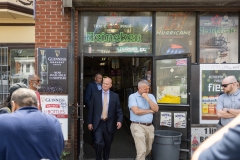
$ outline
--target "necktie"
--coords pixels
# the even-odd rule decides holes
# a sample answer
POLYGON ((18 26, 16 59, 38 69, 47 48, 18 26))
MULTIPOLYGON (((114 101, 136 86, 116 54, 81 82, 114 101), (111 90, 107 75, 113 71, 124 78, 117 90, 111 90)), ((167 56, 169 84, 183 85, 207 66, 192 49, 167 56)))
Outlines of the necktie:
POLYGON ((103 119, 107 118, 107 113, 108 101, 108 97, 106 92, 104 92, 103 106, 102 113, 102 117, 103 119))

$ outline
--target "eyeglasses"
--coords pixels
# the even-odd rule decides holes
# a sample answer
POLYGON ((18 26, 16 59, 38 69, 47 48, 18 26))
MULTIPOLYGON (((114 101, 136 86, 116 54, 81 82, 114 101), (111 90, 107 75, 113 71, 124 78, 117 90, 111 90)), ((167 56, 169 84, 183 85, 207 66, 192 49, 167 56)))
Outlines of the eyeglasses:
POLYGON ((233 83, 225 84, 220 85, 225 88, 230 84, 237 83, 235 82, 231 82, 233 83))
POLYGON ((41 80, 31 80, 33 81, 37 81, 38 83, 43 81, 41 80))

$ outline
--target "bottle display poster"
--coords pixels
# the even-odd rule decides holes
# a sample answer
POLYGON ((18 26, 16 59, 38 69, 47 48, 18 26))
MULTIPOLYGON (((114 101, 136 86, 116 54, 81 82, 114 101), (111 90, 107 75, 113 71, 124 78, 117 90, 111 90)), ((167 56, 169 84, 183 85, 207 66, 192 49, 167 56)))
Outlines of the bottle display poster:
POLYGON ((67 85, 68 87, 67 80, 67 48, 38 48, 38 53, 37 57, 38 65, 38 75, 42 81, 41 87, 38 91, 41 93, 58 94, 67 94, 68 90, 67 85))
POLYGON ((160 118, 160 126, 164 126, 171 127, 172 116, 171 112, 161 112, 160 115, 161 115, 160 118))
POLYGON ((200 63, 238 63, 238 50, 239 42, 238 38, 239 34, 238 28, 239 18, 238 13, 228 13, 222 12, 216 13, 206 12, 202 12, 201 14, 200 12, 199 31, 199 43, 200 63))
POLYGON ((68 96, 66 95, 40 95, 41 103, 42 107, 42 111, 43 113, 50 114, 56 117, 59 121, 61 125, 64 138, 64 140, 68 140, 68 96))
POLYGON ((235 76, 237 80, 240 80, 240 74, 239 69, 240 71, 240 64, 200 64, 200 90, 199 88, 200 93, 199 102, 200 124, 217 124, 219 119, 216 114, 217 100, 220 93, 223 92, 222 87, 221 88, 222 81, 225 77, 233 75, 235 76))
POLYGON ((186 128, 186 117, 187 113, 185 112, 181 112, 183 113, 174 113, 174 128, 186 128))
POLYGON ((191 154, 195 153, 194 152, 198 147, 201 143, 209 137, 216 132, 216 127, 192 127, 191 130, 191 154))

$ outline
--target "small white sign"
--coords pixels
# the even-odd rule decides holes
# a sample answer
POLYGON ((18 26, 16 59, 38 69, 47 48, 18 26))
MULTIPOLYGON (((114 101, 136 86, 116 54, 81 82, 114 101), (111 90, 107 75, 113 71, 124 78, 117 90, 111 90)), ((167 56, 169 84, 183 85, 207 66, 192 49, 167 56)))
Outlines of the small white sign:
POLYGON ((171 112, 161 112, 160 115, 161 113, 160 120, 160 126, 164 126, 171 127, 171 122, 172 118, 170 117, 172 117, 171 112))
POLYGON ((174 113, 174 128, 186 128, 186 112, 182 112, 184 113, 174 113))
POLYGON ((64 140, 68 140, 68 96, 66 95, 40 95, 42 110, 43 113, 49 114, 53 115, 57 117, 61 125, 64 138, 64 140))

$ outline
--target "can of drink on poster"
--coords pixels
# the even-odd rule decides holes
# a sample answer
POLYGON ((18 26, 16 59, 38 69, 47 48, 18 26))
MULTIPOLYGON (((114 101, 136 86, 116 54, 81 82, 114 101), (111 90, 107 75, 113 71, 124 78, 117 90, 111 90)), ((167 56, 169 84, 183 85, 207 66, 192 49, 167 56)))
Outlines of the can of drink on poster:
POLYGON ((202 99, 202 113, 204 114, 208 114, 208 108, 209 100, 208 96, 203 96, 202 99))

